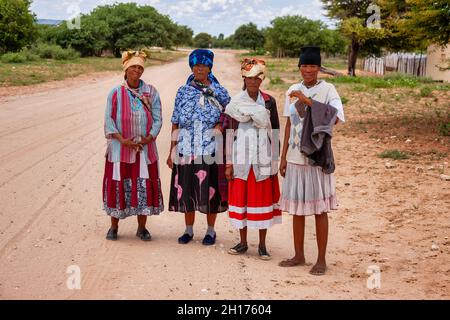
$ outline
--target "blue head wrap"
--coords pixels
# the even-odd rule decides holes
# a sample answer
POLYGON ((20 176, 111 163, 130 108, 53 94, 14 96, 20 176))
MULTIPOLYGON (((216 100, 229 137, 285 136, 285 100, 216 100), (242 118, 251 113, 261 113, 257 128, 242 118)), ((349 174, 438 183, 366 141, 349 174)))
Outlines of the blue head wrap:
MULTIPOLYGON (((195 65, 200 64, 207 66, 212 70, 213 66, 214 54, 212 51, 205 49, 196 49, 190 54, 189 59, 189 65, 191 69, 195 66, 195 65)), ((209 75, 208 74, 208 79, 212 82, 214 82, 218 84, 219 82, 213 74, 211 71, 209 75)), ((194 75, 193 74, 188 78, 187 83, 188 84, 194 79, 194 75)))

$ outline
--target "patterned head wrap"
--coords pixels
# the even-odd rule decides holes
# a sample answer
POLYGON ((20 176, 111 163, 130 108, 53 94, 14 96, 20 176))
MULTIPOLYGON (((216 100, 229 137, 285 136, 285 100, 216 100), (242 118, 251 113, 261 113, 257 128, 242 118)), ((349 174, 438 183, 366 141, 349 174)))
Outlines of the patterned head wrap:
POLYGON ((134 65, 138 65, 144 68, 146 59, 147 59, 148 55, 148 54, 143 51, 137 51, 127 50, 129 51, 124 51, 122 54, 122 58, 123 70, 124 72, 130 67, 134 65))
MULTIPOLYGON (((204 65, 210 68, 210 71, 213 68, 214 54, 212 51, 205 49, 195 49, 189 56, 189 65, 191 69, 195 66, 195 65, 200 64, 204 65)), ((219 83, 219 82, 213 74, 212 72, 208 75, 208 79, 212 82, 219 83)), ((187 80, 187 84, 191 83, 194 78, 194 77, 193 73, 187 80)))
POLYGON ((211 70, 213 67, 214 54, 212 51, 205 49, 196 49, 190 54, 189 59, 189 63, 191 70, 195 65, 200 64, 202 64, 208 66, 211 70))
POLYGON ((266 75, 266 65, 264 60, 251 58, 247 58, 242 61, 241 68, 241 72, 243 77, 257 77, 261 79, 262 80, 264 80, 266 75))

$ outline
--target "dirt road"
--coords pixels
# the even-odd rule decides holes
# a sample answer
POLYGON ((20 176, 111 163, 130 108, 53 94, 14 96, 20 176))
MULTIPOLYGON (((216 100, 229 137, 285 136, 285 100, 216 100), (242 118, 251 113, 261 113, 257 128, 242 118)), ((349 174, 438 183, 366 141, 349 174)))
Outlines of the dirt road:
MULTIPOLYGON (((148 225, 154 239, 146 244, 135 237, 136 221, 133 217, 120 223, 120 241, 112 242, 104 240, 110 222, 102 210, 101 191, 105 146, 103 134, 103 115, 106 98, 110 89, 121 82, 121 74, 111 74, 97 79, 93 76, 33 94, 8 96, 0 99, 0 299, 323 299, 450 298, 449 246, 441 243, 448 234, 448 213, 445 206, 439 220, 431 220, 440 226, 434 230, 441 239, 439 251, 430 251, 431 239, 411 228, 399 229, 391 228, 384 203, 395 203, 400 199, 408 199, 408 190, 399 190, 400 194, 386 195, 378 202, 377 187, 382 184, 380 176, 372 175, 384 165, 377 162, 364 168, 365 163, 355 164, 344 153, 353 149, 354 156, 364 160, 367 155, 356 138, 336 137, 338 195, 341 209, 331 215, 328 263, 330 267, 326 276, 318 277, 307 274, 316 256, 313 219, 307 219, 306 248, 308 266, 284 269, 276 266, 281 259, 292 256, 291 218, 285 214, 283 224, 269 230, 267 243, 274 260, 266 262, 257 259, 257 231, 249 231, 250 250, 247 255, 236 257, 225 253, 238 239, 238 232, 230 227, 226 214, 221 214, 217 221, 218 240, 215 246, 205 247, 200 243, 206 229, 205 217, 198 214, 194 229, 196 242, 179 246, 177 239, 185 229, 183 215, 166 211, 160 216, 150 218, 148 225), (372 264, 381 268, 381 288, 374 290, 367 289, 368 269, 372 264), (69 266, 78 266, 81 272, 81 289, 70 290, 67 286, 69 266)), ((189 73, 188 63, 184 60, 147 69, 142 78, 158 88, 162 98, 164 123, 158 142, 161 175, 166 207, 170 180, 170 171, 165 164, 170 140, 170 118, 177 88, 183 84, 189 73)), ((216 76, 233 95, 241 88, 239 64, 231 52, 217 51, 214 69, 216 76)), ((448 204, 448 183, 437 180, 436 184, 422 186, 448 204)))

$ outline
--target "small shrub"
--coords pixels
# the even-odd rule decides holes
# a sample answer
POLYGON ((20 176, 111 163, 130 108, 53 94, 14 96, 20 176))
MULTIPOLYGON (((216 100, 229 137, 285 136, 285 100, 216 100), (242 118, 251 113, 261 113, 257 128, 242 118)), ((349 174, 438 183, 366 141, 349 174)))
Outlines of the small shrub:
POLYGON ((423 97, 430 97, 432 93, 432 88, 427 86, 420 88, 420 96, 423 97))
POLYGON ((7 53, 1 56, 1 61, 4 63, 22 63, 26 62, 27 59, 26 58, 23 54, 19 53, 15 53, 11 52, 12 53, 7 53))
POLYGON ((283 84, 285 83, 284 80, 283 80, 278 76, 274 77, 276 78, 270 78, 270 84, 272 85, 283 84))
POLYGON ((440 135, 445 136, 450 136, 450 122, 446 122, 448 123, 441 123, 438 128, 438 131, 440 135))
POLYGON ((406 153, 398 150, 393 149, 395 150, 388 150, 384 151, 377 155, 381 158, 390 158, 396 160, 408 159, 409 157, 410 156, 406 153))
POLYGON ((40 58, 45 59, 68 60, 76 59, 80 56, 78 52, 71 48, 64 49, 58 45, 56 45, 41 43, 31 49, 32 53, 38 55, 40 58))

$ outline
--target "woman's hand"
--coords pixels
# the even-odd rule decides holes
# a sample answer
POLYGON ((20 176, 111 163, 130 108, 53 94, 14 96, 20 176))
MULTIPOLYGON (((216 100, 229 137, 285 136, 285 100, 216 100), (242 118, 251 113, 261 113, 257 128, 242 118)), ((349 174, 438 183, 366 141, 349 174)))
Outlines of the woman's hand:
POLYGON ((231 181, 233 178, 234 171, 233 169, 233 165, 226 165, 225 174, 226 179, 229 181, 231 181))
POLYGON ((171 149, 168 157, 166 161, 167 166, 171 169, 173 169, 173 162, 172 151, 171 149))
POLYGON ((297 98, 300 102, 309 106, 313 105, 312 104, 312 101, 304 95, 302 91, 298 90, 294 91, 293 91, 288 95, 292 98, 297 98))
POLYGON ((126 139, 124 139, 120 140, 121 144, 123 145, 131 148, 138 152, 142 150, 143 146, 141 144, 134 142, 134 137, 126 139))
POLYGON ((286 173, 287 164, 287 160, 285 158, 281 158, 280 163, 279 171, 281 176, 284 178, 286 173))
POLYGON ((222 135, 223 131, 222 126, 220 124, 216 124, 213 130, 213 134, 214 136, 221 135, 222 135))
POLYGON ((148 137, 145 137, 141 136, 141 140, 140 140, 139 144, 144 145, 148 144, 152 142, 153 142, 154 139, 152 135, 150 133, 148 137))

